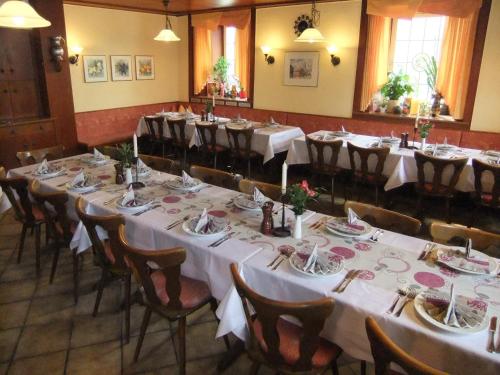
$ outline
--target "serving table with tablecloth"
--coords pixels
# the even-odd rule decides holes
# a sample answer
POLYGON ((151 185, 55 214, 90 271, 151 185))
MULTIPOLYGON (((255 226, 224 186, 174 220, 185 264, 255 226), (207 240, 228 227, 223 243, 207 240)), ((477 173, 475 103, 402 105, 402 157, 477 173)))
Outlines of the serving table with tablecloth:
MULTIPOLYGON (((419 318, 410 304, 399 318, 384 313, 394 298, 397 287, 413 286, 420 291, 431 287, 448 292, 451 282, 458 293, 477 298, 488 304, 488 315, 500 315, 500 277, 466 276, 429 262, 418 261, 417 257, 424 248, 426 241, 385 231, 378 243, 334 236, 322 230, 309 227, 325 215, 314 213, 304 219, 302 240, 264 236, 259 231, 261 216, 260 211, 244 211, 233 206, 231 202, 240 193, 206 184, 197 192, 183 193, 167 188, 164 182, 175 177, 167 174, 153 171, 149 178, 143 179, 147 186, 138 193, 155 200, 160 206, 139 216, 125 214, 127 236, 132 245, 147 249, 162 249, 183 245, 187 250, 187 260, 182 266, 182 274, 206 282, 215 298, 222 301, 217 313, 221 319, 218 335, 231 331, 245 339, 245 320, 241 304, 232 284, 229 269, 229 263, 237 263, 247 283, 258 292, 268 297, 281 300, 300 301, 330 296, 336 299, 335 309, 321 335, 340 345, 349 356, 370 361, 371 355, 363 321, 367 315, 374 316, 388 334, 406 350, 416 357, 431 365, 454 374, 480 373, 493 374, 500 372, 500 355, 486 352, 487 331, 463 336, 447 333, 431 326, 419 318), (275 272, 265 266, 283 249, 299 250, 305 245, 318 244, 319 248, 341 256, 345 259, 346 270, 333 276, 318 278, 309 277, 298 273, 285 261, 275 272), (204 207, 214 216, 228 218, 232 238, 218 247, 208 247, 214 240, 202 239, 186 234, 180 225, 168 231, 166 225, 184 217, 199 214, 204 207), (332 289, 344 277, 347 270, 356 268, 363 271, 343 294, 332 293, 332 289)), ((104 204, 123 195, 126 187, 113 184, 113 163, 92 168, 77 156, 53 162, 66 169, 67 175, 40 181, 42 188, 49 190, 64 189, 64 182, 69 180, 82 169, 103 182, 98 191, 81 195, 88 204, 88 212, 102 215, 119 213, 114 203, 104 204)), ((12 170, 8 174, 33 178, 32 172, 37 166, 29 166, 12 170)), ((75 220, 74 203, 79 194, 69 191, 68 211, 75 220)), ((293 223, 293 215, 287 210, 287 222, 293 223)), ((274 223, 278 222, 278 211, 274 223)))

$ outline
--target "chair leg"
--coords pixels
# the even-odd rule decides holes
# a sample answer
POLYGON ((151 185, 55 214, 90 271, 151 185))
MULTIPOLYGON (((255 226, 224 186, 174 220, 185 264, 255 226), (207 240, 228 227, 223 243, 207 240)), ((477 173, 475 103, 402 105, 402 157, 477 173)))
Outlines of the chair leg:
POLYGON ((23 224, 22 231, 21 231, 19 247, 18 252, 18 256, 17 263, 20 263, 21 261, 22 255, 24 248, 25 240, 28 227, 27 224, 23 224))
POLYGON ((140 334, 136 348, 134 356, 134 362, 137 362, 140 352, 144 338, 149 322, 151 315, 152 311, 150 307, 148 305, 145 309, 145 310, 141 327, 140 334))
POLYGON ((40 276, 40 272, 41 264, 40 260, 41 254, 40 255, 41 249, 40 250, 41 244, 40 245, 41 240, 41 224, 36 224, 34 228, 35 230, 35 245, 36 265, 36 271, 37 277, 40 276))
POLYGON ((214 155, 214 169, 217 169, 217 152, 215 152, 214 155))
POLYGON ((379 188, 377 184, 375 187, 375 204, 378 208, 379 204, 379 188))
POLYGON ((360 364, 360 375, 366 375, 366 370, 367 366, 366 361, 361 361, 360 364))
POLYGON ((128 344, 130 339, 130 325, 131 303, 131 274, 130 274, 126 276, 125 281, 125 305, 126 303, 125 310, 125 343, 128 344))
POLYGON ((49 243, 50 235, 49 228, 47 224, 45 224, 45 246, 47 247, 49 243))
POLYGON ((56 242, 56 246, 55 246, 53 258, 51 272, 50 276, 49 283, 52 283, 54 278, 57 267, 59 255, 60 253, 60 248, 58 244, 56 242))
POLYGON ((446 199, 446 221, 448 224, 451 223, 451 218, 450 199, 448 196, 446 199))
POLYGON ((96 317, 100 303, 100 302, 102 298, 103 292, 106 282, 107 275, 107 271, 103 268, 101 278, 98 285, 98 289, 95 302, 94 309, 92 315, 94 317, 96 317))
POLYGON ((186 361, 186 317, 184 316, 179 319, 178 324, 178 330, 179 352, 179 374, 181 375, 185 375, 186 361))
POLYGON ((332 175, 331 180, 331 195, 332 213, 333 213, 335 209, 335 179, 332 175))
POLYGON ((256 362, 253 362, 251 367, 249 371, 249 375, 257 375, 260 367, 260 364, 256 362))
POLYGON ((247 166, 247 179, 250 179, 251 171, 251 159, 248 159, 247 166))
POLYGON ((420 217, 422 210, 422 202, 423 198, 421 194, 418 195, 416 210, 417 210, 416 216, 419 217, 420 217))
MULTIPOLYGON (((210 303, 210 306, 213 313, 219 325, 220 321, 217 316, 216 314, 217 306, 218 308, 217 303, 215 299, 212 299, 210 303)), ((231 346, 230 345, 229 339, 227 335, 224 335, 223 338, 226 348, 229 350, 231 346)))
POLYGON ((78 303, 79 293, 79 255, 78 255, 76 250, 74 250, 73 253, 73 272, 74 292, 74 299, 76 305, 78 303))
POLYGON ((331 366, 332 374, 335 375, 339 375, 338 364, 337 366, 337 362, 336 360, 332 362, 331 366))

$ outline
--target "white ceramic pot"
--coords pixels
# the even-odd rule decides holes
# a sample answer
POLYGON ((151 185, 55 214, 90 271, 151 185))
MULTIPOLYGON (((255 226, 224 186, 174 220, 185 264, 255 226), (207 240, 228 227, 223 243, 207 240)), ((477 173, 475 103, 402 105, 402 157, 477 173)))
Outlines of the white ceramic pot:
POLYGON ((125 170, 125 182, 127 186, 133 183, 132 169, 130 168, 124 168, 125 170))
POLYGON ((293 234, 294 239, 302 239, 302 215, 296 215, 295 218, 295 224, 293 234))
POLYGON ((426 146, 426 138, 421 138, 420 146, 420 150, 425 150, 426 146))

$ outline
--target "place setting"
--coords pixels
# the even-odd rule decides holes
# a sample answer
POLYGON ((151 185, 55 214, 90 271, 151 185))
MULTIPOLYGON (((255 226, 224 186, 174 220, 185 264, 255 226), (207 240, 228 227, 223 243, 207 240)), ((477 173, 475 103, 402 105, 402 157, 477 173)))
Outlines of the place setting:
POLYGON ((82 162, 93 166, 101 166, 107 164, 110 159, 110 157, 104 155, 95 148, 94 148, 92 156, 83 156, 81 159, 82 162))
POLYGON ((66 174, 66 169, 61 166, 49 163, 45 158, 36 169, 32 172, 34 176, 42 180, 45 180, 61 176, 66 174))
POLYGON ((213 239, 217 238, 217 240, 208 246, 213 247, 218 247, 222 242, 223 238, 221 237, 227 237, 226 240, 230 238, 229 229, 229 223, 227 219, 214 216, 209 214, 205 208, 200 214, 182 221, 182 230, 188 235, 202 239, 213 239), (226 236, 221 235, 226 234, 226 236))
POLYGON ((342 271, 344 264, 343 258, 328 251, 320 250, 317 244, 313 245, 306 245, 299 250, 294 251, 288 258, 291 268, 300 274, 310 277, 327 277, 335 275, 342 271))
POLYGON ((119 211, 137 216, 156 208, 160 207, 162 205, 154 204, 154 199, 147 198, 140 194, 135 192, 131 185, 125 193, 124 193, 122 197, 116 200, 116 206, 119 211))
POLYGON ((65 183, 65 186, 67 190, 82 194, 87 194, 98 191, 101 184, 101 180, 97 179, 86 173, 82 170, 76 175, 72 181, 65 183))
MULTIPOLYGON (((324 221, 323 225, 327 232, 334 235, 339 237, 358 238, 363 238, 372 233, 373 227, 369 224, 361 220, 352 209, 349 209, 347 217, 332 217, 329 219, 324 221)), ((378 237, 375 237, 376 233, 370 237, 372 240, 378 237)))
POLYGON ((164 184, 167 187, 171 189, 176 190, 182 193, 198 192, 204 188, 209 187, 209 185, 205 184, 200 180, 192 177, 187 173, 183 170, 182 176, 167 180, 164 184))
POLYGON ((263 206, 266 202, 271 200, 265 196, 257 187, 254 187, 253 195, 242 194, 238 195, 232 200, 232 204, 237 207, 243 210, 256 212, 260 212, 263 206))

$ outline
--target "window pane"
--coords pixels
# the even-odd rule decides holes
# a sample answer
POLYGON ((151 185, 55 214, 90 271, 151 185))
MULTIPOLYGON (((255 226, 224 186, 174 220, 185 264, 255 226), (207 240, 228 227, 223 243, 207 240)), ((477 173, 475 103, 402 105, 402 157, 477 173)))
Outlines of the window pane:
POLYGON ((233 84, 235 73, 235 54, 236 32, 236 27, 226 27, 225 30, 225 53, 224 53, 229 65, 228 73, 229 83, 233 84))

